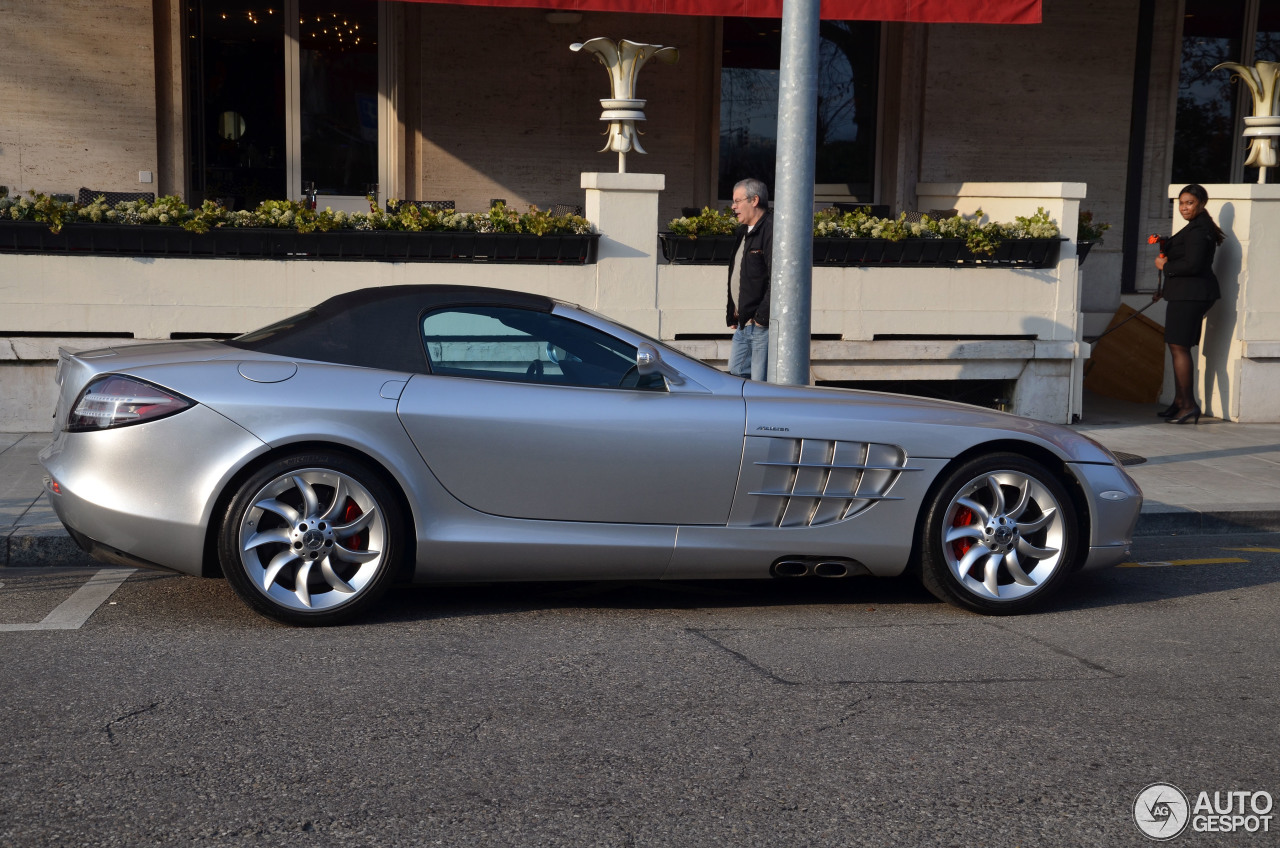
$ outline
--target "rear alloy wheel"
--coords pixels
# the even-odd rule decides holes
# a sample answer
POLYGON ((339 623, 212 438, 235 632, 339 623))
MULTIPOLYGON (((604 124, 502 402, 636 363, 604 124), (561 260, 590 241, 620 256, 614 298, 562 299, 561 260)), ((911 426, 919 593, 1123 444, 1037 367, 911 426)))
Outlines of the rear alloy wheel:
POLYGON ((285 457, 264 467, 241 486, 224 515, 220 530, 219 553, 224 573, 239 596, 258 612, 282 622, 297 625, 334 625, 355 616, 371 606, 393 581, 403 525, 398 504, 382 480, 362 463, 342 454, 318 452, 285 457))
POLYGON ((973 460, 955 470, 940 487, 926 517, 922 553, 922 580, 927 589, 942 600, 985 614, 1011 614, 1023 612, 1045 600, 1067 575, 1076 555, 1079 532, 1074 507, 1062 483, 1040 464, 1018 454, 995 454, 973 460))

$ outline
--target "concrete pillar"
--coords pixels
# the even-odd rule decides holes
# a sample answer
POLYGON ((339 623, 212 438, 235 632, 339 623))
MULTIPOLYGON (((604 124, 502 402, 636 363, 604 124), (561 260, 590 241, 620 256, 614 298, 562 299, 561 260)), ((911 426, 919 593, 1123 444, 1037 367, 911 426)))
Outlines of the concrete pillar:
MULTIPOLYGON (((1210 198, 1207 208, 1227 237, 1216 253, 1214 268, 1220 283, 1222 297, 1209 312, 1197 358, 1198 393, 1205 414, 1243 423, 1280 423, 1280 286, 1276 286, 1276 270, 1280 265, 1280 185, 1222 184, 1205 186, 1210 198)), ((1170 185, 1168 194, 1174 205, 1173 219, 1177 228, 1185 224, 1175 208, 1181 185, 1170 185)))
POLYGON ((665 185, 665 175, 640 173, 586 173, 581 173, 581 187, 586 190, 585 216, 602 233, 596 267, 597 299, 592 307, 625 324, 655 337, 659 335, 657 264, 658 198, 665 185))
MULTIPOLYGON (((1012 223, 1016 217, 1030 215, 1042 207, 1057 224, 1066 240, 1060 246, 1056 269, 1021 272, 1028 287, 1052 285, 1055 304, 1051 321, 1034 328, 1038 343, 1068 343, 1074 347, 1075 355, 1069 368, 1064 371, 1055 364, 1032 363, 1019 380, 1014 399, 1014 412, 1059 423, 1070 423, 1083 413, 1083 367, 1091 349, 1083 341, 1080 307, 1081 301, 1078 259, 1076 249, 1076 228, 1081 202, 1087 195, 1087 184, 1073 182, 1015 183, 978 182, 920 183, 917 187, 917 210, 954 209, 969 216, 982 209, 985 219, 1012 223)), ((982 334, 981 325, 956 329, 957 333, 982 334)))

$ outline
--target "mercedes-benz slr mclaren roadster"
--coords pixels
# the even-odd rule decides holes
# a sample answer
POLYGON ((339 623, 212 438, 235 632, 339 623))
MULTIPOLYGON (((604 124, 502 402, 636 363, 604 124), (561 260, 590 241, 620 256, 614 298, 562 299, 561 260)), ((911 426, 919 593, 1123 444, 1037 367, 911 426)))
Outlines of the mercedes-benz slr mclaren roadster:
POLYGON ((961 404, 857 391, 773 385, 735 378, 585 309, 540 296, 484 288, 404 286, 354 291, 238 339, 121 346, 60 356, 55 438, 42 455, 48 498, 75 540, 98 559, 226 578, 251 607, 272 618, 298 625, 338 623, 369 609, 397 581, 428 583, 586 579, 828 578, 913 573, 940 599, 983 613, 1020 613, 1045 600, 1074 571, 1115 565, 1127 555, 1142 493, 1108 450, 1070 429, 961 404))

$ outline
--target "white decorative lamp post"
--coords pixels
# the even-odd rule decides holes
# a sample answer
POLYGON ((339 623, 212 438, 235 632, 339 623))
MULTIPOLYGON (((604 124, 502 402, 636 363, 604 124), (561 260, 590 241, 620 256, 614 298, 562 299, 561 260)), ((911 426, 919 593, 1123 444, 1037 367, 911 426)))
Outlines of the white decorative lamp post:
POLYGON ((1250 142, 1250 153, 1244 164, 1248 167, 1259 167, 1259 184, 1266 183, 1266 169, 1278 165, 1275 139, 1280 136, 1280 115, 1276 114, 1277 96, 1280 92, 1280 63, 1260 61, 1250 67, 1230 62, 1218 64, 1213 70, 1228 69, 1249 87, 1254 100, 1254 115, 1243 119, 1247 127, 1243 132, 1243 137, 1250 142))
POLYGON ((625 154, 632 150, 642 154, 646 152, 640 144, 635 122, 646 120, 643 110, 646 100, 635 98, 636 78, 641 67, 652 57, 670 65, 678 61, 679 55, 677 48, 631 42, 624 39, 616 43, 606 38, 594 38, 585 42, 571 44, 570 50, 590 53, 606 68, 610 76, 612 98, 599 100, 603 109, 600 119, 609 123, 607 144, 600 151, 615 150, 619 157, 619 173, 626 173, 625 154))

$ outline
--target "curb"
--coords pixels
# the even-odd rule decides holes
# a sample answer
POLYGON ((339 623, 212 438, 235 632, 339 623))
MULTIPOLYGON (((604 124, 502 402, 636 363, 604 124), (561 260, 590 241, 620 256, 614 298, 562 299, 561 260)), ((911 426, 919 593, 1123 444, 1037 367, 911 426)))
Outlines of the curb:
POLYGON ((100 567, 101 565, 78 547, 61 524, 46 524, 14 528, 3 540, 0 550, 4 554, 0 561, 0 566, 12 568, 59 567, 100 567))
POLYGON ((1227 535, 1235 533, 1269 533, 1280 532, 1280 510, 1225 510, 1207 511, 1183 510, 1141 512, 1134 533, 1134 538, 1176 535, 1227 535))

